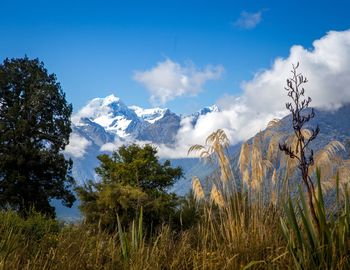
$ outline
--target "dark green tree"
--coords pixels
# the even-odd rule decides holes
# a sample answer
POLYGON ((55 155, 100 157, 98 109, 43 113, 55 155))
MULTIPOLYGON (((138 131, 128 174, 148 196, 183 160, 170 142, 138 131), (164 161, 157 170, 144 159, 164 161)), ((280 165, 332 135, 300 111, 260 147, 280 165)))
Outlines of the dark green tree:
POLYGON ((70 124, 70 118, 72 111, 72 106, 66 102, 65 96, 54 74, 49 74, 42 63, 37 59, 31 60, 26 57, 18 59, 6 59, 0 66, 0 207, 15 209, 25 216, 31 209, 51 216, 55 215, 54 209, 50 204, 50 199, 61 199, 64 205, 70 207, 76 199, 70 189, 74 182, 71 173, 72 160, 66 160, 62 152, 68 143, 71 130, 70 124))
POLYGON ((140 208, 143 207, 144 222, 147 228, 154 227, 164 222, 170 222, 176 212, 179 201, 176 195, 167 191, 182 175, 182 170, 180 167, 172 168, 170 163, 167 159, 163 164, 158 160, 156 148, 150 145, 140 146, 133 144, 133 145, 120 147, 112 156, 104 155, 100 155, 98 158, 101 164, 96 170, 97 174, 101 177, 101 181, 97 183, 90 181, 83 187, 77 188, 77 193, 81 200, 81 204, 80 208, 85 216, 87 222, 101 225, 106 229, 113 230, 116 226, 117 214, 123 224, 127 225, 138 216, 140 208))

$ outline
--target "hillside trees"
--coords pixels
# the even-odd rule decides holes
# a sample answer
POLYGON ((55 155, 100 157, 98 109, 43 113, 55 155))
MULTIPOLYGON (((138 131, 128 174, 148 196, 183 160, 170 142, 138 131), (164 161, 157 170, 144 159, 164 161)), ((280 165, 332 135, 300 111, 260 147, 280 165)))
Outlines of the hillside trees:
POLYGON ((182 169, 178 167, 173 169, 167 159, 162 165, 157 156, 157 149, 150 145, 140 146, 135 144, 128 146, 122 146, 111 156, 101 154, 98 158, 101 164, 96 170, 97 174, 101 177, 101 181, 97 183, 90 181, 83 187, 77 187, 77 193, 81 200, 81 209, 88 223, 97 223, 105 229, 112 230, 117 226, 117 215, 123 224, 127 225, 138 216, 141 207, 143 207, 144 224, 149 228, 171 220, 174 216, 179 202, 177 196, 171 193, 167 193, 167 188, 171 187, 182 175, 182 169))
POLYGON ((48 202, 52 199, 61 199, 65 206, 72 206, 75 198, 69 188, 74 182, 71 173, 72 162, 65 159, 62 153, 69 141, 69 135, 71 131, 70 118, 72 111, 72 106, 66 102, 65 96, 54 74, 49 74, 42 63, 37 59, 31 60, 26 57, 21 59, 6 59, 0 66, 0 207, 18 210, 25 217, 32 208, 39 212, 54 216, 54 209, 48 202))

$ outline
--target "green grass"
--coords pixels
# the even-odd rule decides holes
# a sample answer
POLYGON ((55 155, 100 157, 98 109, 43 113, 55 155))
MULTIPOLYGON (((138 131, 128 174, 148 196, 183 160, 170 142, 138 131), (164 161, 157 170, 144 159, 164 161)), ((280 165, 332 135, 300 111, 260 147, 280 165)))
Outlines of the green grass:
POLYGON ((320 222, 320 231, 312 221, 305 197, 301 189, 298 196, 280 205, 248 199, 248 194, 236 194, 225 198, 225 207, 219 208, 205 200, 195 206, 200 219, 187 229, 173 229, 165 224, 150 236, 144 232, 142 210, 139 217, 126 229, 118 222, 118 227, 114 233, 101 232, 97 226, 89 226, 85 224, 64 225, 34 212, 26 221, 13 212, 0 212, 0 269, 204 269, 349 269, 350 247, 350 213, 349 196, 345 188, 339 195, 336 211, 332 212, 325 208, 322 190, 318 187, 317 204, 317 215, 320 222))
MULTIPOLYGON (((350 269, 350 209, 349 204, 350 202, 347 187, 343 188, 342 201, 337 200, 337 207, 338 211, 330 211, 325 207, 324 198, 320 183, 320 172, 318 169, 317 174, 317 195, 315 199, 316 210, 316 214, 319 225, 312 222, 311 213, 306 203, 305 195, 299 187, 299 201, 294 202, 290 198, 285 208, 286 217, 281 219, 281 225, 284 235, 288 242, 288 249, 293 258, 294 263, 297 269, 350 269)), ((339 179, 337 179, 337 195, 339 192, 339 179)))
POLYGON ((117 231, 113 234, 108 234, 93 227, 81 224, 61 226, 57 232, 56 226, 52 226, 55 222, 37 214, 27 220, 23 220, 13 212, 1 212, 0 261, 0 269, 237 269, 249 266, 253 269, 263 269, 268 265, 272 268, 282 268, 286 263, 290 263, 290 259, 285 254, 285 242, 282 234, 276 234, 278 230, 277 217, 271 214, 275 210, 268 209, 258 213, 256 208, 250 208, 251 221, 240 224, 229 220, 230 217, 223 213, 219 215, 219 210, 215 210, 208 205, 203 207, 202 218, 198 223, 189 229, 180 231, 176 231, 165 225, 151 236, 144 235, 142 229, 142 215, 128 228, 121 228, 120 222, 117 231), (33 235, 33 224, 36 229, 33 235))

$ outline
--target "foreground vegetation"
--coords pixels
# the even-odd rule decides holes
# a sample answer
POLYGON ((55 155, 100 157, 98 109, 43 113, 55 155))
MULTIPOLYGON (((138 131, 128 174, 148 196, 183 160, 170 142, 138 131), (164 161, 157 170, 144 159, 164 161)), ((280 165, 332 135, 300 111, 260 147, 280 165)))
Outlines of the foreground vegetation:
MULTIPOLYGON (((147 223, 143 207, 138 208, 137 214, 129 224, 116 213, 112 228, 101 222, 87 220, 79 224, 64 224, 34 212, 26 219, 11 211, 0 212, 0 269, 350 269, 350 199, 347 186, 342 184, 337 176, 335 185, 336 199, 333 207, 325 204, 322 188, 320 170, 316 171, 316 196, 314 201, 316 217, 320 224, 313 222, 310 210, 302 187, 292 199, 287 195, 291 192, 276 192, 279 190, 275 173, 270 180, 270 189, 264 188, 264 180, 254 183, 248 179, 246 183, 233 180, 234 174, 225 152, 227 140, 224 132, 220 130, 209 137, 205 146, 193 146, 190 151, 200 151, 201 156, 206 156, 217 162, 220 169, 212 179, 210 192, 204 190, 198 178, 193 178, 193 192, 183 200, 170 220, 154 228, 147 223)), ((247 155, 247 145, 243 145, 240 158, 240 168, 243 175, 250 162, 261 168, 264 163, 261 151, 255 142, 252 151, 253 155, 247 155)))
MULTIPOLYGON (((123 228, 120 221, 114 233, 103 231, 95 226, 83 224, 61 224, 55 220, 47 218, 40 214, 34 213, 25 220, 12 211, 0 212, 0 269, 299 269, 350 269, 350 215, 349 196, 345 193, 339 197, 338 211, 331 214, 324 207, 322 191, 319 187, 319 201, 316 208, 318 217, 322 220, 322 229, 319 233, 311 220, 303 193, 294 200, 289 200, 284 210, 270 202, 262 205, 259 201, 248 203, 249 199, 248 194, 236 194, 228 199, 224 197, 197 203, 194 197, 189 197, 183 209, 184 213, 193 207, 200 218, 196 224, 189 228, 177 230, 168 225, 164 225, 151 235, 143 232, 143 211, 141 210, 138 218, 128 227, 123 228)), ((211 196, 220 196, 218 193, 211 196)))

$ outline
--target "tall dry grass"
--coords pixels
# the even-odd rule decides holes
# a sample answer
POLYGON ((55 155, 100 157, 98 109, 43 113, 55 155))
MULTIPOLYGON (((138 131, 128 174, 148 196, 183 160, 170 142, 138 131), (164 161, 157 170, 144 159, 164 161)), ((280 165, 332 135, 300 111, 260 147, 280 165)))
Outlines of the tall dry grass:
MULTIPOLYGON (((199 233, 206 237, 201 237, 204 249, 220 250, 221 254, 227 256, 226 261, 231 263, 226 266, 239 269, 245 266, 264 269, 282 268, 290 263, 290 258, 286 252, 284 239, 277 221, 281 215, 281 210, 267 193, 269 192, 264 186, 264 180, 272 166, 271 162, 263 158, 261 147, 261 138, 256 136, 251 147, 246 142, 242 145, 238 166, 242 175, 241 180, 235 179, 227 153, 228 138, 224 136, 221 129, 211 135, 211 139, 206 141, 205 145, 197 145, 191 148, 190 151, 199 151, 199 156, 219 165, 220 175, 211 179, 211 191, 207 194, 203 194, 203 188, 198 178, 193 178, 193 188, 196 199, 201 201, 203 208, 203 221, 198 226, 199 233), (221 142, 221 147, 216 146, 217 142, 221 142), (222 177, 223 174, 230 177, 222 177)), ((272 181, 277 181, 276 176, 272 181)))
MULTIPOLYGON (((175 269, 295 269, 299 268, 304 269, 346 269, 349 255, 350 219, 349 196, 339 196, 338 211, 330 215, 326 212, 324 203, 318 205, 318 212, 325 228, 319 236, 308 220, 307 208, 302 196, 298 200, 290 199, 286 207, 280 191, 281 183, 287 170, 281 170, 277 148, 278 139, 271 140, 267 134, 261 133, 251 144, 243 143, 238 164, 240 177, 236 178, 227 153, 228 140, 223 131, 219 130, 211 135, 204 145, 196 145, 189 150, 198 152, 200 156, 216 164, 219 169, 211 180, 211 190, 204 189, 199 178, 193 177, 193 186, 194 198, 187 200, 187 209, 201 218, 187 229, 176 230, 165 224, 151 235, 145 235, 142 225, 143 221, 142 213, 128 228, 123 228, 119 221, 117 230, 111 234, 83 224, 63 225, 36 214, 30 220, 24 220, 12 212, 0 212, 0 269, 175 269), (266 154, 262 145, 270 139, 266 154)), ((338 170, 331 166, 330 181, 336 171, 335 185, 346 195, 348 188, 346 184, 350 165, 349 160, 338 160, 338 170)), ((332 162, 342 148, 339 143, 331 143, 329 147, 315 156, 318 162, 332 162)), ((319 197, 324 195, 319 188, 319 197)), ((286 139, 281 134, 279 139, 286 139)), ((289 166, 287 161, 282 166, 289 166)), ((270 125, 277 125, 277 121, 270 125)))

